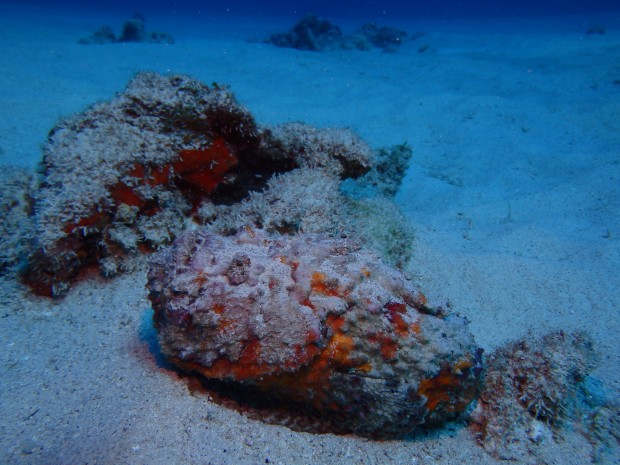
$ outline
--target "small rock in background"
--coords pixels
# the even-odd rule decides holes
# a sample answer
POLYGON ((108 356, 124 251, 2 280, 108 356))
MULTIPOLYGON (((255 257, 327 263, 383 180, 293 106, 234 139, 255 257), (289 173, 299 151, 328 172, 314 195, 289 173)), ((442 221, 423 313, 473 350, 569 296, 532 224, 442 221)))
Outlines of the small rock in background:
POLYGON ((121 34, 117 37, 110 26, 104 26, 88 37, 79 40, 79 44, 94 44, 117 43, 131 42, 158 43, 173 44, 174 40, 170 34, 163 32, 151 31, 147 31, 145 27, 145 19, 141 14, 136 14, 133 19, 126 21, 123 26, 121 34))
POLYGON ((95 31, 92 35, 85 38, 80 39, 78 43, 87 45, 92 44, 99 44, 114 43, 117 41, 114 33, 111 27, 107 26, 102 26, 99 30, 95 31))
POLYGON ((366 23, 352 35, 356 36, 360 36, 369 42, 372 46, 383 49, 385 51, 395 51, 403 42, 407 38, 407 33, 404 31, 389 27, 384 26, 380 27, 373 23, 366 23))
POLYGON ((267 42, 279 47, 294 48, 299 50, 320 51, 340 49, 343 40, 343 36, 339 27, 334 25, 328 21, 311 14, 307 15, 288 31, 271 35, 267 42))
POLYGON ((591 35, 601 35, 606 34, 606 28, 603 27, 599 25, 596 25, 589 27, 586 32, 586 34, 591 35))
POLYGON ((407 32, 388 27, 379 27, 374 23, 366 23, 352 35, 344 35, 339 27, 312 14, 308 14, 288 31, 281 33, 272 34, 265 42, 281 47, 313 51, 346 50, 350 49, 369 50, 373 47, 377 47, 387 51, 395 51, 407 36, 407 32))
POLYGON ((145 21, 144 17, 140 15, 136 15, 133 19, 124 23, 121 35, 118 37, 117 42, 135 42, 158 43, 165 43, 170 44, 174 43, 172 36, 164 32, 150 31, 146 31, 145 26, 145 21))

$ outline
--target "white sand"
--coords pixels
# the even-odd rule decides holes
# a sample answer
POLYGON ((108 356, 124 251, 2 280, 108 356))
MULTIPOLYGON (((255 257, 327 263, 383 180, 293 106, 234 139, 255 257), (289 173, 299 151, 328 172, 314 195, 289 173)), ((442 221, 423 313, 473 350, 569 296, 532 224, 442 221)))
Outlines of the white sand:
MULTIPOLYGON (((250 21, 237 25, 205 17, 203 30, 197 17, 189 28, 155 19, 148 27, 167 30, 178 38, 173 46, 140 44, 84 46, 76 42, 104 23, 100 18, 20 11, 2 5, 0 9, 0 161, 1 165, 35 167, 47 133, 60 118, 80 111, 90 104, 113 96, 137 70, 186 73, 209 83, 227 83, 262 124, 300 120, 319 126, 350 126, 376 147, 407 141, 414 149, 414 159, 397 201, 416 229, 415 255, 410 272, 435 303, 447 302, 469 318, 478 343, 488 351, 509 340, 554 329, 584 329, 592 335, 603 360, 594 375, 604 381, 609 399, 617 399, 620 392, 620 246, 620 20, 605 17, 606 35, 583 35, 590 23, 581 18, 479 25, 416 23, 406 28, 410 32, 422 30, 429 34, 402 47, 397 53, 361 52, 308 53, 245 42, 243 37, 262 37, 275 28, 267 23, 253 32, 250 21)), ((47 464, 260 464, 484 464, 497 462, 475 444, 468 430, 454 426, 435 436, 408 441, 375 442, 352 437, 298 433, 250 419, 189 392, 184 382, 156 364, 150 345, 153 336, 142 271, 107 282, 96 279, 76 285, 65 299, 56 302, 33 297, 19 284, 4 277, 0 287, 1 380, 0 385, 0 463, 47 464)), ((587 464, 590 449, 584 437, 569 433, 559 447, 550 442, 545 453, 523 459, 523 463, 587 464)), ((109 23, 118 28, 124 17, 110 17, 109 23)), ((620 458, 607 455, 607 463, 620 463, 620 458)))

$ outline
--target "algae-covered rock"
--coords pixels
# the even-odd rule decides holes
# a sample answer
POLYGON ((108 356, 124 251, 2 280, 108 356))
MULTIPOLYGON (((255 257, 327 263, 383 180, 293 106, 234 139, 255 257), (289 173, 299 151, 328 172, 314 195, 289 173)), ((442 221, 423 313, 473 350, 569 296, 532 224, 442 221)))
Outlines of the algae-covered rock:
POLYGON ((32 194, 33 174, 23 169, 15 167, 6 167, 0 173, 0 215, 2 219, 0 223, 0 276, 14 269, 19 262, 27 257, 30 244, 33 238, 33 227, 31 214, 32 206, 32 194))
POLYGON ((143 43, 158 43, 173 44, 174 40, 172 36, 166 32, 152 31, 147 31, 145 25, 145 19, 141 14, 137 14, 132 18, 124 23, 121 34, 117 37, 110 26, 105 26, 102 27, 89 36, 79 40, 79 43, 84 45, 99 44, 124 43, 128 42, 143 43))
POLYGON ((587 381, 597 362, 598 356, 588 335, 584 333, 566 333, 562 331, 556 331, 539 338, 530 337, 504 345, 491 353, 487 360, 482 390, 471 417, 471 428, 479 442, 487 452, 503 460, 521 461, 526 457, 536 457, 540 463, 546 463, 545 455, 553 454, 553 447, 561 447, 561 442, 554 439, 561 437, 563 424, 570 424, 569 429, 579 430, 584 436, 592 436, 590 440, 595 448, 600 446, 597 433, 604 437, 606 430, 592 431, 603 426, 594 428, 587 417, 594 414, 606 403, 588 393, 587 381))
POLYGON ((366 23, 351 35, 344 35, 340 28, 326 20, 311 14, 307 14, 288 31, 273 34, 264 41, 280 47, 319 52, 334 50, 347 50, 351 49, 364 50, 370 50, 373 46, 388 51, 393 51, 404 42, 407 36, 407 32, 386 26, 380 27, 374 23, 366 23))
POLYGON ((232 381, 287 400, 305 404, 326 417, 335 418, 342 429, 373 437, 398 437, 410 433, 423 424, 437 424, 462 412, 476 395, 481 370, 480 355, 464 320, 427 305, 424 296, 413 287, 400 272, 385 265, 374 255, 352 240, 328 238, 317 234, 278 235, 247 227, 234 236, 223 237, 202 229, 185 233, 170 247, 156 254, 152 259, 147 285, 163 354, 184 370, 197 372, 206 377, 232 381))
MULTIPOLYGON (((63 295, 77 276, 85 269, 96 267, 107 277, 131 266, 126 257, 158 249, 168 244, 186 228, 217 220, 221 227, 233 228, 233 207, 254 193, 254 202, 270 189, 269 182, 276 175, 298 169, 318 169, 329 184, 343 178, 360 176, 370 169, 373 154, 370 148, 350 131, 342 129, 321 130, 298 124, 272 128, 260 128, 246 109, 237 103, 228 88, 216 84, 208 86, 186 76, 143 73, 137 75, 119 95, 61 123, 51 131, 42 161, 43 173, 34 201, 35 242, 22 278, 36 293, 51 296, 63 295), (207 217, 205 211, 214 211, 216 217, 207 217)), ((293 195, 283 200, 284 216, 299 199, 293 195)), ((296 218, 281 218, 282 224, 295 224, 296 218)), ((326 222, 327 229, 340 218, 335 217, 326 222)), ((334 206, 325 205, 326 210, 343 210, 334 206)))

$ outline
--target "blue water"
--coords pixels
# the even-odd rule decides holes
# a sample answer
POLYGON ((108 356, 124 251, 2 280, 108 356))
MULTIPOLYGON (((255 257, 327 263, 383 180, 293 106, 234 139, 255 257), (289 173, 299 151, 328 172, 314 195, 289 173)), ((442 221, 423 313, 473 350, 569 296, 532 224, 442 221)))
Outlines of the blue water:
POLYGON ((90 10, 117 10, 132 11, 137 10, 151 14, 193 15, 199 12, 208 12, 214 15, 220 14, 293 17, 310 12, 322 16, 334 18, 364 18, 370 20, 388 19, 439 18, 469 18, 515 16, 527 16, 579 14, 594 14, 620 10, 620 0, 588 0, 504 1, 476 0, 465 1, 453 0, 424 1, 374 0, 341 1, 317 0, 299 0, 295 1, 281 0, 212 1, 196 0, 102 0, 98 2, 86 2, 79 0, 57 2, 49 0, 26 0, 18 3, 63 9, 90 10))

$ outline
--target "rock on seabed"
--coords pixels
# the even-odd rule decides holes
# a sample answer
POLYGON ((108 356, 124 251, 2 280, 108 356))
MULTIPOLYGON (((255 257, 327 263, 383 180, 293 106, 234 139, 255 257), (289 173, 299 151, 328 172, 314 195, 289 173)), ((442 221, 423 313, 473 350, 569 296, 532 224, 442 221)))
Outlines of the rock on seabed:
POLYGON ((147 284, 162 351, 178 367, 210 378, 226 380, 257 388, 275 397, 301 403, 322 415, 336 420, 345 430, 371 437, 398 437, 411 433, 421 424, 435 425, 462 412, 474 398, 479 386, 481 370, 481 353, 462 318, 448 315, 442 310, 427 306, 425 297, 411 285, 400 272, 385 265, 372 253, 363 249, 355 241, 308 234, 290 236, 270 235, 261 230, 247 227, 234 236, 222 237, 203 229, 186 232, 170 247, 159 252, 152 258, 147 284))
MULTIPOLYGON (((164 76, 149 72, 136 75, 122 93, 60 123, 52 129, 43 152, 39 185, 33 194, 33 238, 21 279, 38 295, 61 298, 73 283, 89 269, 98 269, 103 276, 110 277, 133 267, 132 258, 166 246, 185 229, 217 220, 225 228, 239 212, 233 210, 246 200, 266 211, 266 197, 309 172, 311 179, 319 178, 334 186, 341 179, 360 177, 371 168, 372 150, 351 131, 340 129, 318 129, 299 123, 273 127, 259 127, 247 109, 237 103, 229 89, 216 84, 209 86, 184 75, 164 76)), ((280 199, 279 219, 283 228, 298 227, 294 211, 303 210, 303 202, 290 209, 289 199, 280 199)), ((331 204, 321 208, 346 210, 344 199, 332 189, 327 189, 331 204)), ((329 216, 322 223, 331 229, 338 220, 329 216)), ((0 257, 5 254, 0 242, 0 257)), ((241 225, 254 219, 249 217, 241 225)))

